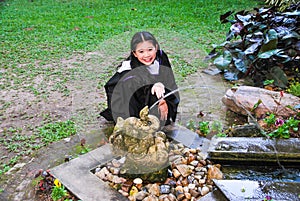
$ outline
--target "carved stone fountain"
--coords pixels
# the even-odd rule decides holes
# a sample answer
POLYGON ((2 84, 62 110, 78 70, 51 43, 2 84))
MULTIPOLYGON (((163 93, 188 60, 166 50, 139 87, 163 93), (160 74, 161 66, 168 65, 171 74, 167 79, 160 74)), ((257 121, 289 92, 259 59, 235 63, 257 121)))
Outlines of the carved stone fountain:
POLYGON ((148 105, 140 111, 140 118, 130 117, 124 120, 124 119, 120 117, 118 118, 112 134, 109 139, 109 141, 113 146, 113 153, 117 156, 125 156, 125 161, 120 171, 120 174, 127 178, 134 178, 138 176, 141 178, 150 182, 161 181, 165 180, 167 176, 168 157, 169 149, 169 144, 166 140, 166 136, 164 132, 158 131, 160 127, 160 120, 155 116, 149 114, 148 105))

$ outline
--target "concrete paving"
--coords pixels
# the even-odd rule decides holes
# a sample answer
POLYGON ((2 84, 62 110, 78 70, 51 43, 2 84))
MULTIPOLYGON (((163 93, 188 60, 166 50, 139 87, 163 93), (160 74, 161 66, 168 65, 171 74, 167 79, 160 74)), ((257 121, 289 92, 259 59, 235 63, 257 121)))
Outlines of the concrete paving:
POLYGON ((54 177, 59 179, 64 186, 80 199, 83 201, 123 201, 129 200, 108 186, 105 182, 101 180, 90 171, 94 169, 99 165, 104 164, 113 159, 113 156, 111 151, 111 147, 108 143, 84 155, 82 155, 66 163, 60 165, 51 169, 51 173, 55 176, 54 177))
POLYGON ((270 139, 259 137, 248 138, 246 137, 226 137, 224 138, 212 138, 208 151, 208 155, 212 161, 216 161, 228 163, 232 163, 237 162, 237 163, 246 162, 265 163, 273 163, 277 164, 279 162, 282 164, 300 164, 300 138, 280 139, 270 139))

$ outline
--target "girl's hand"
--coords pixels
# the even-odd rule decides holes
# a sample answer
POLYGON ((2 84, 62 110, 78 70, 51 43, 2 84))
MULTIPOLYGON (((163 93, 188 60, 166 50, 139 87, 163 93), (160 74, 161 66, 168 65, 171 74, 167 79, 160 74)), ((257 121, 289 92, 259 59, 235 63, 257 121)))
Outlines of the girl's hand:
POLYGON ((165 100, 162 100, 159 102, 158 109, 160 113, 160 119, 163 120, 167 120, 168 112, 168 108, 167 104, 165 100))
POLYGON ((156 95, 158 99, 162 98, 165 92, 165 88, 163 84, 159 82, 157 83, 155 83, 152 88, 151 91, 152 95, 156 94, 156 95))

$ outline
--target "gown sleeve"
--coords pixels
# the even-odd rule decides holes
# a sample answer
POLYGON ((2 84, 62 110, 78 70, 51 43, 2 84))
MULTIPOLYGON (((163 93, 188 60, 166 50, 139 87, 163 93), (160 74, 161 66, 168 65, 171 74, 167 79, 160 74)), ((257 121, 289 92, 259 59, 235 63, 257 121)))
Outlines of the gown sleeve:
POLYGON ((111 107, 112 93, 113 95, 114 89, 120 80, 125 74, 129 72, 129 70, 122 72, 121 73, 117 72, 112 76, 104 86, 107 98, 107 107, 104 111, 100 112, 100 115, 104 117, 107 121, 114 121, 112 114, 111 107))

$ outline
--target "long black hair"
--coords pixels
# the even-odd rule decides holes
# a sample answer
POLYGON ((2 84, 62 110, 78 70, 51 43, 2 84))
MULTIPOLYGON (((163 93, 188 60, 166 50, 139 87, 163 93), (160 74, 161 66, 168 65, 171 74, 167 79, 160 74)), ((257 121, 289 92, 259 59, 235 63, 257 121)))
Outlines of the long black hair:
POLYGON ((130 60, 131 61, 130 64, 132 69, 133 69, 140 66, 144 66, 134 55, 133 53, 136 49, 137 45, 142 42, 148 41, 151 42, 154 47, 157 47, 156 59, 160 64, 166 66, 171 67, 169 60, 166 54, 161 50, 158 42, 154 36, 150 32, 144 31, 139 32, 135 33, 131 40, 130 46, 131 48, 131 52, 129 56, 126 60, 130 60))

